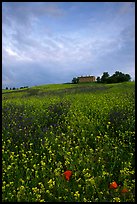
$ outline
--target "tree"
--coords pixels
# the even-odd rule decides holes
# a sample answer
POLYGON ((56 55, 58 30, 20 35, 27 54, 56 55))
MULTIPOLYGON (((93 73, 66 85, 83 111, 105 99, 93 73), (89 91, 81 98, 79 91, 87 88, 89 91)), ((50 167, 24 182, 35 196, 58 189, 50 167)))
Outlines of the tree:
POLYGON ((74 84, 77 84, 79 80, 78 78, 74 77, 72 80, 73 85, 74 84))
POLYGON ((129 74, 125 74, 125 80, 127 81, 131 81, 131 76, 129 74))
POLYGON ((98 76, 96 80, 97 80, 97 83, 100 83, 101 81, 100 77, 98 76))
POLYGON ((6 90, 8 90, 8 87, 6 87, 6 90))
POLYGON ((115 83, 124 82, 124 74, 122 72, 116 71, 115 74, 112 75, 113 79, 115 82, 115 83))
POLYGON ((129 74, 125 74, 121 72, 117 71, 112 75, 112 76, 107 79, 107 83, 118 83, 128 81, 132 80, 131 79, 131 78, 129 74))
POLYGON ((117 71, 111 76, 109 76, 108 72, 104 72, 100 80, 100 77, 97 77, 97 82, 100 83, 98 82, 103 83, 119 83, 129 81, 131 81, 131 76, 129 74, 125 74, 121 72, 117 71))
POLYGON ((107 78, 108 80, 109 76, 108 72, 103 72, 103 74, 101 78, 101 82, 103 83, 107 83, 107 78))

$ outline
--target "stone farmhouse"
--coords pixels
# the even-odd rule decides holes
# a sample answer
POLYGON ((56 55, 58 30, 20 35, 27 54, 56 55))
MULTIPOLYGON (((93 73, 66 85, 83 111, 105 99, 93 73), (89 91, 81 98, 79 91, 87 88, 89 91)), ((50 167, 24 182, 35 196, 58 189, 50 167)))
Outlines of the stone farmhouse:
POLYGON ((82 77, 78 77, 79 81, 79 83, 86 82, 94 82, 96 80, 95 76, 80 76, 82 77))

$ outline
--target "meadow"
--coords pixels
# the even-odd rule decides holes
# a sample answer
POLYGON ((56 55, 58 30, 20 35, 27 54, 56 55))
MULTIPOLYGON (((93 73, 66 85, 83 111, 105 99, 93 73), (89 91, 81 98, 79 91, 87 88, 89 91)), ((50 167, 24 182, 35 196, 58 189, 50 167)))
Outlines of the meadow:
POLYGON ((94 83, 86 84, 70 84, 46 85, 28 88, 28 89, 3 92, 2 97, 2 201, 5 202, 56 202, 60 201, 85 202, 135 202, 135 82, 125 82, 117 84, 98 84, 94 83), (71 170, 71 174, 68 179, 64 173, 71 170))

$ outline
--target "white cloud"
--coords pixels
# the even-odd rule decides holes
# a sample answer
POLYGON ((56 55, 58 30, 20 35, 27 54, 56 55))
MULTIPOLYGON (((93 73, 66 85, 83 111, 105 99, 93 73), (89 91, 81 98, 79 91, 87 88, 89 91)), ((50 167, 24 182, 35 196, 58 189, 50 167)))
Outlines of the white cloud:
POLYGON ((14 51, 13 51, 9 48, 5 49, 5 50, 8 54, 10 56, 15 56, 19 57, 19 55, 14 51))

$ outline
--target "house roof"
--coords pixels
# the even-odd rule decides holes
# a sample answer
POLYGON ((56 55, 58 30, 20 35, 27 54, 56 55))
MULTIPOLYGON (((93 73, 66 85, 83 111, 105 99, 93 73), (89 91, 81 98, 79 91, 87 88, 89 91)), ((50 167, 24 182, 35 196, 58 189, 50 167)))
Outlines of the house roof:
POLYGON ((91 78, 96 76, 81 76, 77 78, 87 78, 91 77, 91 78))

